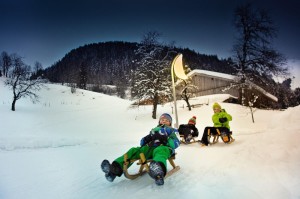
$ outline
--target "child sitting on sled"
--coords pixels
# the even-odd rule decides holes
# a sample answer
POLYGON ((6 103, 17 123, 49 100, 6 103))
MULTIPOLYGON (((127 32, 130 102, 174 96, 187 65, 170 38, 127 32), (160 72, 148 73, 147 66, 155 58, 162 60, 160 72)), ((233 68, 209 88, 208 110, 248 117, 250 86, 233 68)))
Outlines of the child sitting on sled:
POLYGON ((183 142, 188 143, 192 142, 191 141, 194 137, 198 137, 199 133, 197 127, 195 126, 196 124, 196 116, 193 116, 188 122, 188 124, 182 124, 180 125, 178 130, 181 137, 183 137, 183 142))
POLYGON ((212 117, 212 122, 213 120, 214 126, 212 127, 205 127, 202 138, 200 141, 202 144, 208 146, 209 143, 210 145, 210 141, 209 139, 211 135, 216 136, 216 135, 223 136, 223 135, 227 137, 226 140, 221 139, 226 143, 228 143, 230 142, 232 138, 230 134, 230 130, 229 121, 232 121, 232 116, 225 111, 225 109, 222 109, 220 105, 218 103, 214 103, 213 108, 214 113, 212 117))
POLYGON ((172 118, 169 114, 165 113, 160 116, 158 126, 152 129, 149 134, 141 139, 140 143, 140 147, 134 147, 130 149, 123 155, 117 158, 110 164, 108 160, 104 160, 101 164, 101 168, 104 173, 107 180, 113 182, 116 176, 120 177, 123 174, 124 156, 126 153, 128 159, 138 159, 140 158, 139 154, 143 152, 147 160, 152 158, 152 160, 149 166, 149 174, 155 181, 157 185, 164 185, 164 178, 167 172, 167 161, 171 156, 174 152, 176 148, 180 145, 180 141, 177 137, 178 132, 177 129, 171 127, 172 122, 172 118))

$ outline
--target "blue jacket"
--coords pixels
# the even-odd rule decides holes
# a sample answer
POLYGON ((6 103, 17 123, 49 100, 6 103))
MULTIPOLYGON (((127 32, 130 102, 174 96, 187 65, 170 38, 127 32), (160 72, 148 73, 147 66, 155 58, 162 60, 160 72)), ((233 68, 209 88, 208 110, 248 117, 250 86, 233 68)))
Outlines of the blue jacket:
POLYGON ((141 139, 140 144, 142 146, 147 145, 155 147, 157 146, 164 145, 169 147, 172 149, 176 149, 178 146, 179 148, 180 142, 178 138, 177 139, 178 130, 174 128, 164 125, 160 126, 160 125, 151 130, 149 134, 141 139))

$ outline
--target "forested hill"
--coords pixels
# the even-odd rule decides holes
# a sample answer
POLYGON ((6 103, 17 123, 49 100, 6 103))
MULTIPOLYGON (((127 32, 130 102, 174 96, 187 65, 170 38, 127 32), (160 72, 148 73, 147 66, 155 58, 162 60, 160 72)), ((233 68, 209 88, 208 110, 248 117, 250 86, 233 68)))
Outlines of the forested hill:
MULTIPOLYGON (((84 76, 87 83, 102 85, 103 84, 115 85, 122 84, 128 85, 130 73, 138 67, 137 62, 138 57, 135 53, 138 47, 138 43, 136 43, 113 41, 115 42, 92 43, 72 50, 68 53, 60 60, 44 71, 44 75, 52 82, 69 83, 78 83, 78 80, 84 76)), ((221 60, 215 55, 208 55, 196 53, 196 52, 189 49, 175 48, 175 52, 183 54, 184 63, 192 69, 202 69, 221 72, 230 74, 234 73, 230 58, 221 60)))

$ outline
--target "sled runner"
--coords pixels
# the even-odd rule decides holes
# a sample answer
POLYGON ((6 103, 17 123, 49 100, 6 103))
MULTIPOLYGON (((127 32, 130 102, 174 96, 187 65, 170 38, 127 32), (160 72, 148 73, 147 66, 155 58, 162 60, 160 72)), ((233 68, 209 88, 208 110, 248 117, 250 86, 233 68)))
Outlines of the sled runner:
POLYGON ((178 129, 178 130, 180 137, 180 142, 184 144, 189 144, 196 143, 196 136, 197 138, 199 134, 198 130, 195 125, 196 123, 196 116, 193 116, 188 122, 188 124, 181 124, 178 129))
POLYGON ((195 137, 192 137, 190 141, 188 142, 185 141, 184 135, 180 135, 181 140, 179 141, 184 144, 189 144, 196 143, 199 142, 195 140, 195 137))
POLYGON ((230 144, 236 140, 232 137, 232 131, 229 132, 229 136, 225 133, 219 131, 221 130, 217 129, 216 128, 217 133, 216 135, 212 135, 210 132, 210 129, 208 129, 208 138, 209 142, 212 136, 213 138, 213 142, 212 140, 211 144, 214 144, 218 142, 219 141, 219 137, 221 137, 222 141, 227 144, 230 144))
MULTIPOLYGON (((127 154, 124 155, 124 164, 123 168, 124 176, 127 178, 132 180, 148 172, 149 172, 149 164, 152 160, 151 159, 147 160, 146 159, 144 154, 142 153, 140 153, 140 159, 138 159, 128 160, 127 154), (137 161, 137 165, 141 165, 140 166, 138 173, 134 174, 129 174, 128 169, 128 165, 134 164, 133 163, 137 161)), ((175 165, 174 161, 175 157, 175 154, 168 159, 168 160, 171 165, 174 168, 170 170, 169 170, 164 178, 166 178, 170 176, 176 172, 180 169, 180 167, 175 165)))

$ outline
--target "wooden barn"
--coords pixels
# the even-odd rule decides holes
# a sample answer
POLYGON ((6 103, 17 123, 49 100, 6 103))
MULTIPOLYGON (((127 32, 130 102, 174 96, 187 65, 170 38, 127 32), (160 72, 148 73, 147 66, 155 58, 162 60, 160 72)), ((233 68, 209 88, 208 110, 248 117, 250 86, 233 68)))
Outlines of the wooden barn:
MULTIPOLYGON (((191 78, 192 85, 196 86, 192 91, 195 97, 216 94, 229 94, 238 99, 240 99, 241 91, 238 87, 233 87, 239 82, 239 78, 236 76, 217 72, 202 70, 197 69, 190 72, 187 76, 191 78)), ((247 92, 245 92, 246 101, 254 95, 258 95, 260 96, 257 100, 255 106, 258 107, 269 107, 270 104, 277 102, 277 98, 264 90, 260 87, 253 83, 249 82, 248 83, 252 89, 247 89, 247 92)), ((183 89, 184 85, 182 81, 178 81, 176 87, 176 92, 179 96, 183 89)), ((180 96, 179 97, 180 100, 180 96)))

